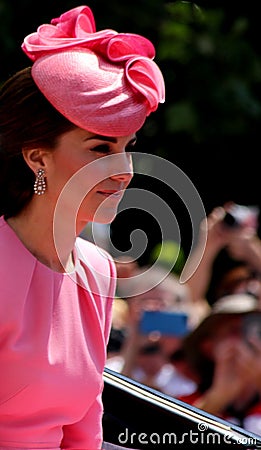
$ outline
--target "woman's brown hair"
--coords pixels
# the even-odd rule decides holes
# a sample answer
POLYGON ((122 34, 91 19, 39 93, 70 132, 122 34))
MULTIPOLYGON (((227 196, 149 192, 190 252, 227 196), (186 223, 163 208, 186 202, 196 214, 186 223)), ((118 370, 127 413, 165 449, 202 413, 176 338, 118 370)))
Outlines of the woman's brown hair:
POLYGON ((32 78, 31 73, 31 67, 18 72, 3 84, 0 91, 0 190, 1 194, 0 199, 0 216, 4 215, 7 218, 17 215, 29 202, 34 194, 33 187, 35 175, 24 160, 22 152, 25 149, 30 149, 40 147, 48 148, 50 151, 54 150, 60 135, 76 127, 57 111, 47 100, 39 90, 32 78))

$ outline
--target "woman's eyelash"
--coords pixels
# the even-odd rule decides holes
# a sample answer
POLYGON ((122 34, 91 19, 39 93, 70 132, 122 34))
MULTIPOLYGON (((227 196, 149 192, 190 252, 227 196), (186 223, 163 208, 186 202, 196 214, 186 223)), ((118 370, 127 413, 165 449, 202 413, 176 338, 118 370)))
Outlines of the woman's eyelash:
POLYGON ((91 149, 93 151, 95 151, 101 153, 109 153, 110 149, 110 146, 107 144, 100 144, 102 145, 98 145, 91 149))
MULTIPOLYGON (((109 153, 110 151, 110 145, 108 144, 101 144, 92 148, 91 150, 96 152, 103 153, 109 153)), ((126 151, 131 151, 133 150, 136 143, 137 142, 135 142, 128 144, 126 147, 126 151)))

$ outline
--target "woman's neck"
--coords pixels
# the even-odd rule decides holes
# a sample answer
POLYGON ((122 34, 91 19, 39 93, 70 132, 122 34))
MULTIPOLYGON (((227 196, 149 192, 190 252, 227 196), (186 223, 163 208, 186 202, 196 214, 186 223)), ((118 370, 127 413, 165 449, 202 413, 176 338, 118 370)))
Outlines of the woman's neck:
POLYGON ((75 233, 69 231, 65 223, 62 227, 63 221, 54 228, 53 223, 53 214, 46 214, 41 213, 37 215, 37 211, 27 210, 26 209, 17 215, 6 220, 23 244, 36 259, 51 269, 57 272, 71 272, 74 268, 74 264, 72 252, 75 242, 75 233))

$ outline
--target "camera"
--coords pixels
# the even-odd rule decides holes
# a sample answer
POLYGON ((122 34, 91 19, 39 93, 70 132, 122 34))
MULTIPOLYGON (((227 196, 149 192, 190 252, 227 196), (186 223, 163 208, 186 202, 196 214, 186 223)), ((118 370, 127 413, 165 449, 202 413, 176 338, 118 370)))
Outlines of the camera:
POLYGON ((256 206, 246 206, 237 204, 233 204, 226 212, 223 221, 224 224, 229 227, 248 227, 257 228, 258 224, 259 208, 256 206))

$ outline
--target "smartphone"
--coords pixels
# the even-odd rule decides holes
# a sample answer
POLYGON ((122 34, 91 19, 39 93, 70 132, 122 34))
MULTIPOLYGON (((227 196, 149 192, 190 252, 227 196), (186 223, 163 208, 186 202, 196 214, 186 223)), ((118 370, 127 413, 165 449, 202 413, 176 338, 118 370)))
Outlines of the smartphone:
POLYGON ((140 323, 140 327, 139 327, 141 334, 148 334, 152 332, 157 332, 164 336, 165 335, 171 336, 182 337, 189 332, 188 323, 188 314, 181 312, 157 311, 144 311, 140 323))
POLYGON ((251 227, 257 230, 258 224, 258 220, 260 211, 258 206, 248 206, 236 204, 233 204, 227 211, 223 220, 223 223, 227 226, 231 228, 244 227, 251 227))
POLYGON ((243 334, 246 341, 249 342, 249 339, 254 338, 258 338, 261 342, 261 311, 259 312, 255 312, 246 314, 243 319, 243 334))

